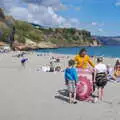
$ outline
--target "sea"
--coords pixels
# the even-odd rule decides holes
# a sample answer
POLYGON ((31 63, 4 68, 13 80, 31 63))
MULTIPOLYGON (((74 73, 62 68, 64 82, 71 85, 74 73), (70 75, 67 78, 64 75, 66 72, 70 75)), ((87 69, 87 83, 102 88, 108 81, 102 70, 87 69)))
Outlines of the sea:
POLYGON ((120 58, 120 46, 115 45, 113 46, 106 46, 92 47, 84 47, 86 46, 82 47, 76 47, 62 48, 48 49, 41 49, 35 50, 35 52, 40 53, 53 53, 60 54, 64 54, 69 55, 67 54, 73 55, 78 54, 80 50, 80 49, 85 48, 87 49, 88 55, 92 56, 96 56, 109 57, 120 58))

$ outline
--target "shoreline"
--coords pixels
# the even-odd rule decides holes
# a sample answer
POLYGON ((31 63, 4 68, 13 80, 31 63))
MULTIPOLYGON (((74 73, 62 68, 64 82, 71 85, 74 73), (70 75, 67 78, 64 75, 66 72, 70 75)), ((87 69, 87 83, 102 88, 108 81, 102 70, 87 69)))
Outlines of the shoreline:
MULTIPOLYGON (((42 52, 32 51, 34 53, 39 55, 40 54, 50 54, 64 56, 74 56, 78 54, 64 54, 60 53, 48 52, 42 52)), ((100 57, 111 59, 119 59, 120 57, 114 57, 110 56, 112 57, 108 56, 110 57, 104 56, 89 56, 92 58, 97 57, 95 58, 100 57)), ((30 52, 31 52, 31 51, 27 51, 30 52)))
MULTIPOLYGON (((42 52, 28 51, 24 51, 24 52, 28 54, 29 58, 30 56, 33 57, 33 55, 36 59, 40 58, 44 58, 43 59, 47 57, 47 59, 48 59, 53 56, 54 57, 64 59, 66 60, 64 61, 68 61, 68 59, 73 59, 74 58, 76 54, 75 55, 71 54, 61 54, 50 52, 49 53, 45 52, 46 53, 42 52)), ((104 62, 107 66, 107 64, 113 65, 111 66, 113 67, 117 59, 119 59, 119 57, 104 57, 103 55, 104 61, 104 62)), ((100 56, 93 56, 91 57, 90 55, 91 58, 94 62, 95 64, 97 57, 102 57, 100 56)), ((14 52, 12 50, 13 55, 14 54, 18 52, 14 52)), ((23 51, 19 51, 22 52, 23 52, 23 51)))

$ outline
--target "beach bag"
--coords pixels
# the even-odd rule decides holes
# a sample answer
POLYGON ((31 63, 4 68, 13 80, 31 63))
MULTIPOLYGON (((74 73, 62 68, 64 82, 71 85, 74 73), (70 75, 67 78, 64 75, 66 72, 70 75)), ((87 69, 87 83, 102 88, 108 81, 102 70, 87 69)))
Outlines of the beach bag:
POLYGON ((78 72, 78 74, 79 78, 78 76, 77 90, 76 91, 77 99, 82 101, 89 100, 90 97, 91 99, 91 95, 93 92, 93 85, 92 76, 92 72, 88 70, 84 70, 84 71, 79 69, 78 72))

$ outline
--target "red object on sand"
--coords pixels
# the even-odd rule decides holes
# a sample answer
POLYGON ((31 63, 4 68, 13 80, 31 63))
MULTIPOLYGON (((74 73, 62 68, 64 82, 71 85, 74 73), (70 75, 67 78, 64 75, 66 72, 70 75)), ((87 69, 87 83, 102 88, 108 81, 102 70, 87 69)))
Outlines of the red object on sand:
POLYGON ((91 99, 91 95, 93 91, 93 85, 92 76, 92 72, 90 70, 86 69, 87 70, 79 69, 78 68, 79 81, 78 79, 77 90, 77 97, 79 100, 83 100, 82 101, 91 99))

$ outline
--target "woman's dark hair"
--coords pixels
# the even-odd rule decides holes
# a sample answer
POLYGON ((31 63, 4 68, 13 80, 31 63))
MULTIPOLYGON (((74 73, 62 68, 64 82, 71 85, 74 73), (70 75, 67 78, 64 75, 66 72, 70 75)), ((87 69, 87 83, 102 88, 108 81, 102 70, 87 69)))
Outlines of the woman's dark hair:
POLYGON ((82 48, 79 53, 80 54, 84 53, 82 52, 86 52, 88 51, 84 48, 82 48))
POLYGON ((120 62, 118 58, 115 64, 114 69, 115 69, 119 68, 117 67, 120 66, 120 62))
POLYGON ((71 60, 68 61, 69 66, 74 66, 75 65, 75 61, 71 59, 71 60))
POLYGON ((120 65, 120 61, 118 59, 116 62, 116 65, 120 65))
POLYGON ((103 62, 103 58, 102 57, 98 57, 100 58, 97 58, 97 61, 98 63, 103 62))

